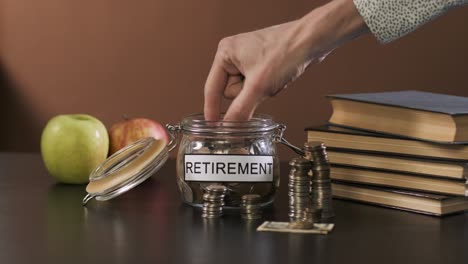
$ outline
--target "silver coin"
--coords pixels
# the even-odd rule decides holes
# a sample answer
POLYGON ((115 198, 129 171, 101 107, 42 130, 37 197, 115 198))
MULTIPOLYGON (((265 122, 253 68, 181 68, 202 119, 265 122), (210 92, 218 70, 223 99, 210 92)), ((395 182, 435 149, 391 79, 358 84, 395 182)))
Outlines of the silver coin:
POLYGON ((294 207, 289 207, 290 210, 288 211, 293 212, 301 212, 305 210, 305 209, 310 207, 313 205, 306 205, 308 206, 294 207))
POLYGON ((212 193, 226 193, 227 191, 227 187, 223 185, 219 184, 213 184, 209 185, 206 189, 208 189, 206 190, 212 193))
POLYGON ((312 203, 312 199, 310 198, 294 198, 289 200, 289 205, 293 206, 298 206, 307 205, 312 203))
POLYGON ((311 189, 310 187, 300 187, 296 188, 290 188, 288 189, 288 193, 301 195, 301 194, 305 194, 308 195, 311 189))
POLYGON ((208 187, 212 185, 222 185, 221 183, 211 182, 202 182, 200 183, 199 184, 200 188, 205 192, 209 191, 208 190, 208 187))
POLYGON ((309 178, 308 177, 309 173, 308 175, 309 170, 304 170, 306 171, 298 171, 290 172, 288 176, 288 178, 293 179, 309 178))
POLYGON ((312 207, 312 205, 310 204, 306 204, 308 205, 298 206, 290 206, 289 209, 290 212, 295 212, 302 211, 307 208, 312 207))
POLYGON ((244 219, 248 220, 261 219, 262 217, 262 215, 260 214, 241 214, 241 217, 244 219))
POLYGON ((289 202, 289 206, 300 207, 308 206, 308 205, 312 204, 312 201, 310 200, 299 200, 295 199, 297 200, 292 200, 289 202))
POLYGON ((296 193, 300 194, 298 193, 309 193, 312 188, 311 186, 300 186, 296 187, 289 187, 288 189, 288 193, 292 193, 292 194, 296 193))
MULTIPOLYGON (((198 153, 203 152, 203 142, 199 141, 192 141, 188 146, 187 152, 190 153, 198 153)), ((205 153, 209 153, 209 151, 206 147, 205 153)))
POLYGON ((314 181, 324 179, 329 179, 330 177, 330 172, 328 171, 316 171, 318 172, 314 172, 311 180, 314 181))
POLYGON ((207 193, 203 195, 204 200, 217 201, 222 201, 225 197, 225 195, 215 195, 207 193))
POLYGON ((292 203, 289 203, 289 207, 292 208, 298 208, 296 209, 304 208, 308 207, 312 205, 311 201, 296 201, 292 203))
POLYGON ((257 214, 261 213, 261 210, 241 210, 240 213, 243 214, 257 214))
POLYGON ((272 145, 271 140, 267 140, 267 139, 262 138, 254 141, 250 146, 249 153, 252 155, 259 155, 271 153, 272 145))
POLYGON ((288 183, 293 184, 308 184, 310 183, 310 179, 307 177, 308 178, 296 179, 290 179, 289 178, 288 183))
POLYGON ((223 215, 214 215, 206 214, 202 214, 202 217, 205 218, 211 218, 209 219, 215 218, 219 218, 223 215))
POLYGON ((300 184, 302 185, 296 184, 288 184, 288 189, 307 189, 311 187, 311 184, 300 184))
POLYGON ((310 195, 310 189, 304 189, 303 191, 299 191, 295 190, 291 191, 290 189, 288 192, 288 197, 309 197, 310 195))
POLYGON ((257 194, 245 194, 247 195, 243 195, 241 198, 243 202, 256 203, 260 201, 261 200, 261 196, 257 194))
POLYGON ((202 215, 202 217, 219 217, 223 215, 222 212, 204 212, 202 215))
POLYGON ((312 199, 310 198, 294 198, 289 200, 289 205, 294 205, 301 206, 305 204, 308 204, 312 203, 312 199))
POLYGON ((304 188, 310 188, 312 184, 308 183, 304 184, 293 184, 289 183, 288 185, 288 189, 304 188))
POLYGON ((311 197, 307 196, 290 196, 289 199, 290 202, 293 203, 298 203, 306 201, 311 201, 311 197))
POLYGON ((297 198, 301 197, 301 198, 305 197, 309 197, 310 195, 309 191, 307 190, 308 191, 300 192, 294 192, 288 191, 288 196, 291 197, 299 197, 297 198))
POLYGON ((296 205, 298 204, 293 205, 289 205, 289 209, 295 211, 301 211, 306 208, 314 206, 310 203, 302 203, 304 204, 296 205))
POLYGON ((204 204, 202 207, 202 210, 205 211, 219 211, 223 210, 223 206, 212 206, 204 204))
POLYGON ((305 186, 290 186, 288 189, 289 192, 299 192, 297 193, 304 192, 309 192, 311 188, 310 184, 305 186))
POLYGON ((205 203, 217 205, 224 205, 225 203, 224 204, 224 199, 207 199, 205 198, 203 202, 205 203))
POLYGON ((290 173, 288 176, 288 178, 292 179, 296 179, 307 178, 309 174, 309 170, 305 171, 295 171, 294 173, 290 173))
POLYGON ((308 178, 303 178, 305 179, 297 180, 289 179, 288 182, 288 184, 295 185, 310 185, 311 180, 308 178))
POLYGON ((233 154, 238 155, 248 155, 250 154, 248 149, 244 147, 240 146, 241 147, 234 147, 230 149, 228 149, 228 154, 233 155, 233 154))
POLYGON ((256 206, 241 206, 241 210, 246 210, 244 211, 251 210, 259 210, 261 207, 258 205, 254 205, 256 206))
POLYGON ((298 174, 289 174, 288 177, 290 180, 305 180, 309 179, 309 178, 308 174, 296 175, 298 174))
POLYGON ((202 211, 203 214, 222 214, 223 212, 222 208, 221 210, 217 209, 219 210, 211 210, 207 208, 204 208, 202 211))
POLYGON ((307 190, 311 188, 311 184, 307 184, 305 185, 291 185, 289 186, 288 184, 288 190, 293 190, 291 191, 298 190, 307 190))
POLYGON ((309 160, 302 157, 297 157, 290 160, 289 165, 293 168, 308 167, 309 167, 313 164, 309 160))
POLYGON ((213 215, 218 214, 218 215, 223 213, 223 210, 203 210, 204 215, 205 214, 208 214, 213 215))
POLYGON ((203 207, 212 208, 223 208, 224 204, 225 203, 219 204, 213 204, 209 203, 205 203, 204 202, 203 207))

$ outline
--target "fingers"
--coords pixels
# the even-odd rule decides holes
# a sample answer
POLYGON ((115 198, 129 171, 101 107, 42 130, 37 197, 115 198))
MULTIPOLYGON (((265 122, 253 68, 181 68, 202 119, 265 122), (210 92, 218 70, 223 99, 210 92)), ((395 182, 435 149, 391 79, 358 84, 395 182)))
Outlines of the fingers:
POLYGON ((218 55, 216 55, 211 69, 208 75, 204 90, 204 99, 205 97, 204 106, 204 110, 205 120, 211 121, 215 121, 220 119, 220 111, 223 93, 227 83, 228 77, 228 73, 225 71, 221 60, 220 60, 218 55))
POLYGON ((241 91, 243 86, 243 80, 244 80, 243 76, 239 75, 235 75, 233 76, 229 76, 227 82, 226 87, 224 91, 224 97, 231 100, 238 96, 238 95, 241 91))
POLYGON ((259 104, 263 101, 265 97, 261 91, 256 87, 255 82, 251 81, 247 78, 244 83, 244 87, 238 95, 233 101, 230 106, 223 120, 230 121, 244 121, 248 120, 252 117, 255 110, 259 104))

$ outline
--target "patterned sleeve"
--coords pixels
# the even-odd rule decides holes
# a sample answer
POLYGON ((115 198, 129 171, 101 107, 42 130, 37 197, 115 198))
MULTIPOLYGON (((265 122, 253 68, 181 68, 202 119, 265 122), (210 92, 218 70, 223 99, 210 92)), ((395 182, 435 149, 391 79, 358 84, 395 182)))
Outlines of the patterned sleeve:
POLYGON ((413 31, 420 26, 447 12, 450 8, 468 3, 468 0, 353 0, 358 11, 371 31, 381 43, 387 43, 399 38, 408 33, 413 31))

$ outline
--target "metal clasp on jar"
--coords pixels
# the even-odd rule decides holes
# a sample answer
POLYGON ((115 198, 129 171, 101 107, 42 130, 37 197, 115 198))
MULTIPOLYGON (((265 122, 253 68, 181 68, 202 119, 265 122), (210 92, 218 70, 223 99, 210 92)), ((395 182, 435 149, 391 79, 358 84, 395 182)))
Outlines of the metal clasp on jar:
POLYGON ((300 148, 294 145, 287 141, 284 137, 284 131, 285 131, 287 127, 283 124, 278 124, 277 130, 274 135, 274 142, 279 143, 281 143, 289 148, 301 156, 305 156, 305 152, 300 148))
POLYGON ((179 134, 181 130, 181 128, 180 124, 175 125, 167 124, 166 125, 166 126, 168 133, 170 137, 170 141, 167 147, 169 153, 171 151, 176 147, 177 143, 179 134))

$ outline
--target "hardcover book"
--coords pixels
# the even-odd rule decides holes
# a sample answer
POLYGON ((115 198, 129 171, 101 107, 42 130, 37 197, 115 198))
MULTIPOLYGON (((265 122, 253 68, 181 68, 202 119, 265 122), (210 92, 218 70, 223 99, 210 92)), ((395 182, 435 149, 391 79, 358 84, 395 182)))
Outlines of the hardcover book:
POLYGON ((395 172, 379 170, 362 169, 353 167, 337 166, 332 166, 330 173, 331 179, 346 182, 389 187, 420 191, 431 193, 436 193, 457 196, 468 196, 467 181, 465 180, 459 180, 445 179, 430 177, 425 177, 417 175, 395 172))
POLYGON ((418 91, 399 91, 395 92, 364 93, 329 95, 331 101, 333 112, 329 120, 329 123, 355 128, 379 132, 432 141, 451 143, 459 143, 468 142, 468 97, 464 97, 433 93, 418 91))
POLYGON ((388 155, 373 153, 358 152, 338 150, 328 150, 327 152, 329 160, 332 165, 338 165, 351 166, 372 169, 381 169, 391 171, 417 174, 429 176, 456 179, 467 179, 468 175, 467 169, 468 164, 464 162, 444 161, 442 160, 426 159, 403 156, 388 155))
POLYGON ((468 210, 468 198, 464 197, 455 197, 451 196, 430 194, 422 192, 407 191, 395 189, 352 184, 334 181, 332 184, 333 197, 367 203, 420 213, 440 216, 468 210))
POLYGON ((464 144, 444 144, 432 142, 422 141, 382 134, 368 132, 329 125, 306 128, 308 141, 322 141, 328 148, 335 149, 345 149, 359 151, 376 152, 380 153, 404 155, 435 158, 436 159, 457 160, 468 161, 468 145, 464 144))

